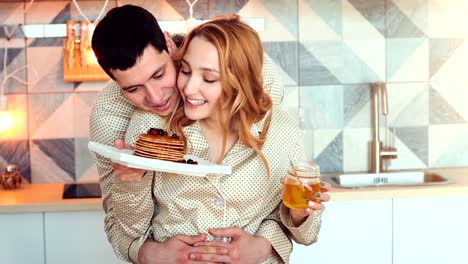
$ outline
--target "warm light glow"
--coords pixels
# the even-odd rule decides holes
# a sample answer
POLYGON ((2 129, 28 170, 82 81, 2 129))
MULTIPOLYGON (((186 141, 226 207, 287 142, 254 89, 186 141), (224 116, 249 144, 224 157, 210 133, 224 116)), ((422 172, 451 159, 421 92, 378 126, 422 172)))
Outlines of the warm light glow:
POLYGON ((96 57, 92 49, 88 49, 87 52, 86 56, 87 58, 87 62, 90 64, 98 64, 97 58, 96 57))
POLYGON ((2 134, 7 131, 11 129, 13 126, 13 116, 11 112, 7 111, 0 111, 0 134, 2 134))

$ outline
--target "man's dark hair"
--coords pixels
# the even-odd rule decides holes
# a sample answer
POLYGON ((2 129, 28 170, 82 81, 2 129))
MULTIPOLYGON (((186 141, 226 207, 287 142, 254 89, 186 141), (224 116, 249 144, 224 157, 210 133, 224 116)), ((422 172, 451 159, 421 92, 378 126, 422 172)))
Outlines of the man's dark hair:
POLYGON ((92 39, 92 48, 100 65, 107 74, 112 78, 114 78, 110 71, 112 69, 126 70, 132 67, 136 64, 136 60, 140 57, 147 46, 151 45, 158 51, 168 51, 164 35, 155 17, 145 9, 134 5, 124 5, 124 6, 113 8, 106 15, 97 25, 94 31, 92 39))

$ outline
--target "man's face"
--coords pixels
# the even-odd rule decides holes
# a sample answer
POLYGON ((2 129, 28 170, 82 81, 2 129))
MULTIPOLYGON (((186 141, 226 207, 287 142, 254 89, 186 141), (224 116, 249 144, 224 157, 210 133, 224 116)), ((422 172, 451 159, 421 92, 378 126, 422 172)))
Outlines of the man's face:
POLYGON ((177 103, 179 95, 176 85, 176 70, 173 61, 166 51, 160 52, 150 45, 144 49, 144 51, 141 57, 137 59, 136 64, 131 68, 124 71, 118 70, 111 70, 115 80, 120 86, 125 97, 134 104, 137 108, 148 111, 163 117, 168 116, 173 110, 177 103))

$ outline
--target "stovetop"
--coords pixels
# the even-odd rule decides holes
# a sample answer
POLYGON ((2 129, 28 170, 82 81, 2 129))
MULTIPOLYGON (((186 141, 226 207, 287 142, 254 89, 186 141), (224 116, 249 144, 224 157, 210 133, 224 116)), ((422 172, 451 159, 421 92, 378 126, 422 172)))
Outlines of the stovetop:
POLYGON ((70 184, 64 184, 63 199, 87 198, 100 198, 101 196, 101 191, 100 187, 98 183, 72 183, 70 184))

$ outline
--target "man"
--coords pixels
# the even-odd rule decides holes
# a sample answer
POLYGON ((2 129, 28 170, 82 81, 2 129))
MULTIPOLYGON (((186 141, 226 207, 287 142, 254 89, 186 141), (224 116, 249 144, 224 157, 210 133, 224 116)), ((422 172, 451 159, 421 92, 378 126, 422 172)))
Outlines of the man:
MULTIPOLYGON (((92 112, 90 124, 91 140, 108 145, 114 145, 120 148, 124 147, 123 140, 132 111, 136 108, 150 112, 163 118, 167 117, 176 106, 179 96, 176 86, 176 69, 170 57, 170 51, 175 49, 175 45, 168 36, 163 34, 154 16, 143 8, 127 5, 111 10, 95 29, 92 41, 92 47, 101 66, 114 81, 109 82, 99 95, 92 112)), ((160 263, 164 260, 175 263, 175 257, 185 263, 190 261, 190 257, 208 261, 213 254, 228 254, 218 248, 215 253, 208 247, 194 247, 194 243, 205 240, 203 235, 195 236, 178 235, 161 243, 156 242, 149 237, 152 231, 151 226, 147 230, 147 239, 141 242, 141 238, 132 236, 131 231, 120 228, 118 219, 114 217, 112 203, 112 191, 114 184, 122 182, 115 176, 110 160, 93 154, 100 174, 100 182, 103 195, 103 206, 106 213, 105 222, 105 230, 117 256, 128 261, 144 263, 160 263)), ((260 250, 287 262, 292 249, 290 241, 279 221, 276 213, 272 213, 271 218, 264 221, 256 236, 264 239, 263 244, 253 245, 249 234, 235 228, 227 230, 228 234, 241 242, 236 254, 251 255, 253 263, 259 263, 263 257, 255 254, 260 250)), ((272 95, 274 103, 280 104, 283 94, 283 87, 275 75, 272 63, 267 58, 263 68, 265 89, 272 95)), ((124 174, 132 175, 144 173, 140 170, 128 169, 124 174)), ((139 182, 128 183, 128 188, 139 188, 139 182)))

